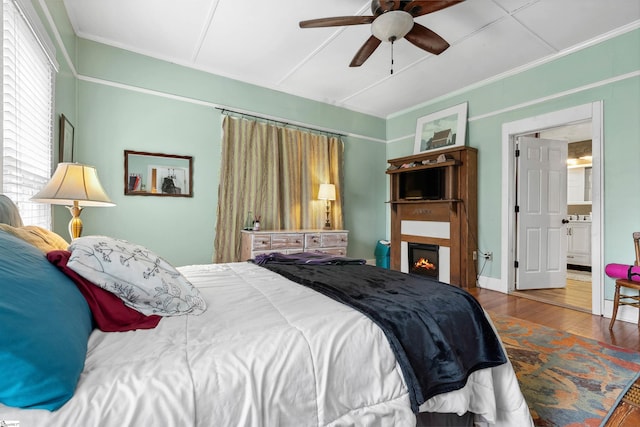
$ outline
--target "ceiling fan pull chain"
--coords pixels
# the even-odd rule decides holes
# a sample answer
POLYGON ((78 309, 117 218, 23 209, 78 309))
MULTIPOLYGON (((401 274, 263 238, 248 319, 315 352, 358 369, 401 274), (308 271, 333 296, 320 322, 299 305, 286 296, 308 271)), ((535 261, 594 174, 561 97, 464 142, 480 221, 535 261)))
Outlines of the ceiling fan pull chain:
POLYGON ((393 75, 393 65, 394 67, 393 52, 394 41, 392 38, 391 43, 391 67, 390 74, 393 75))

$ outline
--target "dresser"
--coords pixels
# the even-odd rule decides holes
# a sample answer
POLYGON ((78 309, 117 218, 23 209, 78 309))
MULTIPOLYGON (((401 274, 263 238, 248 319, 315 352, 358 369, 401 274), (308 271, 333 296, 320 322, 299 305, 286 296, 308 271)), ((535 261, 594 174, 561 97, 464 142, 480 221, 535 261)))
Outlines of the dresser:
POLYGON ((346 256, 348 241, 348 230, 305 230, 253 231, 241 230, 241 261, 245 261, 253 258, 257 255, 274 252, 289 254, 303 252, 320 252, 340 256, 346 256))

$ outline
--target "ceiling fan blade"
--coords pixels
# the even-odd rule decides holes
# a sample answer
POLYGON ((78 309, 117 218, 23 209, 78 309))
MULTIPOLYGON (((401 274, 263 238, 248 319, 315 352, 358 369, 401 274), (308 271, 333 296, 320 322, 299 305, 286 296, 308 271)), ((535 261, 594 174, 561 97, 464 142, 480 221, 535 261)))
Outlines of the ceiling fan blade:
POLYGON ((386 12, 396 10, 402 9, 402 5, 403 1, 395 0, 372 0, 371 8, 372 12, 376 17, 386 12))
POLYGON ((299 26, 302 28, 312 28, 323 27, 342 26, 351 25, 368 24, 372 23, 375 18, 374 16, 344 16, 342 17, 335 17, 314 19, 310 20, 300 21, 299 26))
POLYGON ((430 1, 408 1, 404 7, 404 11, 409 12, 413 17, 417 17, 438 11, 447 8, 465 0, 438 0, 434 1, 432 0, 430 1))
POLYGON ((349 66, 352 67, 357 67, 362 65, 371 55, 377 48, 381 44, 381 40, 372 35, 361 47, 356 54, 352 60, 349 66))
POLYGON ((415 22, 413 28, 404 36, 407 40, 416 46, 426 51, 436 55, 440 54, 450 46, 448 42, 431 30, 415 22))

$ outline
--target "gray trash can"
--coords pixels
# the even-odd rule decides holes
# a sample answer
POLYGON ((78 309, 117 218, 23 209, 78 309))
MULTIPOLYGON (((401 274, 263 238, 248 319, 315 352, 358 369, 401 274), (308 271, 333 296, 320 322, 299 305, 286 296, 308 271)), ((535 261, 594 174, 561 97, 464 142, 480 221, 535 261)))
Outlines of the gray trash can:
POLYGON ((374 252, 376 260, 376 266, 388 269, 390 268, 390 242, 385 240, 379 240, 376 245, 375 251, 374 252))

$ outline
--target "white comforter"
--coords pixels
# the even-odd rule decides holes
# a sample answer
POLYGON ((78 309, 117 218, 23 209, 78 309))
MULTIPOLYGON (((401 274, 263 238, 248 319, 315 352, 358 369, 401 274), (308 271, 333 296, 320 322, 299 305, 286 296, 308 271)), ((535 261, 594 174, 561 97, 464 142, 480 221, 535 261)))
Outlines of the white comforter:
MULTIPOLYGON (((366 317, 343 305, 249 262, 185 267, 180 269, 190 281, 200 289, 209 307, 203 315, 164 318, 156 329, 119 333, 92 332, 86 363, 74 397, 58 411, 20 410, 0 405, 0 420, 18 420, 21 427, 60 426, 101 426, 274 426, 415 426, 416 419, 410 408, 408 393, 399 367, 382 331, 366 317)), ((522 426, 533 425, 510 363, 496 368, 475 372, 463 390, 434 397, 421 406, 421 411, 454 412, 460 414, 471 411, 477 414, 476 420, 504 426, 522 426)))

